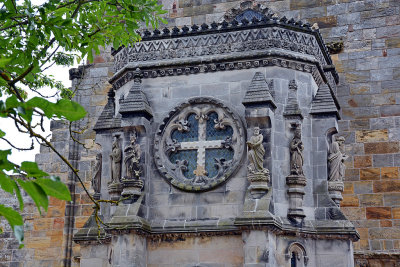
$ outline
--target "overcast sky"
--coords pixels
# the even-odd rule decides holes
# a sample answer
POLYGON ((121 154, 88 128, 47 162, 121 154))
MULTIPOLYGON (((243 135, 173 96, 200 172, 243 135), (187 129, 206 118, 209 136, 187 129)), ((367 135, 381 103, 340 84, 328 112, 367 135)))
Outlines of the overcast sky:
MULTIPOLYGON (((19 133, 14 124, 12 120, 0 118, 1 129, 6 132, 6 138, 14 144, 20 147, 30 147, 31 143, 31 140, 27 134, 19 133)), ((40 144, 34 143, 35 149, 27 151, 20 151, 13 149, 12 154, 8 159, 15 163, 19 164, 24 161, 34 161, 35 157, 35 154, 39 153, 40 144)), ((66 67, 54 65, 44 73, 53 75, 55 79, 63 82, 64 86, 69 87, 71 86, 71 82, 69 80, 69 74, 68 70, 73 67, 66 67)), ((0 139, 0 150, 10 149, 10 146, 4 141, 0 139)), ((50 134, 49 127, 49 121, 45 122, 46 134, 50 134)), ((43 90, 50 95, 52 91, 48 90, 43 90)))

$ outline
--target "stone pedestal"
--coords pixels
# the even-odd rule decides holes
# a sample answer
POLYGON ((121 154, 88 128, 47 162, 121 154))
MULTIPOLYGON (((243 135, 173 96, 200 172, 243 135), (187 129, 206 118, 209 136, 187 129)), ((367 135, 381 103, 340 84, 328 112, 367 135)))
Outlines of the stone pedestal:
POLYGON ((117 201, 120 199, 121 194, 123 187, 124 186, 120 183, 111 183, 109 184, 108 185, 108 189, 110 197, 110 200, 117 201))
POLYGON ((299 175, 290 175, 286 177, 286 183, 289 188, 287 192, 289 197, 289 201, 288 218, 293 220, 297 223, 301 223, 305 215, 303 209, 303 197, 305 193, 304 188, 306 184, 306 177, 299 175))
POLYGON ((93 197, 95 200, 99 200, 101 198, 101 194, 99 193, 95 193, 94 192, 93 197))
POLYGON ((337 206, 340 206, 340 202, 343 200, 342 193, 344 190, 344 183, 339 181, 329 181, 328 184, 328 189, 330 198, 335 202, 337 206))
POLYGON ((270 181, 270 177, 269 172, 266 168, 264 172, 253 172, 255 173, 250 172, 248 173, 247 178, 250 183, 248 189, 250 193, 253 198, 258 199, 268 192, 269 188, 268 184, 270 181))
POLYGON ((134 201, 134 197, 135 195, 138 196, 142 194, 142 190, 144 183, 142 179, 138 178, 128 178, 126 177, 122 179, 123 186, 123 190, 121 195, 122 197, 123 198, 128 200, 123 202, 132 202, 134 201))

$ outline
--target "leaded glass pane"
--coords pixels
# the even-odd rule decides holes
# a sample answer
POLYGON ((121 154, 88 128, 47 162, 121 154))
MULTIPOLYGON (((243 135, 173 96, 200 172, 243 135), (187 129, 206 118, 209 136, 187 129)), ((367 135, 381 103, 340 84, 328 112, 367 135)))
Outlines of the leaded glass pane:
POLYGON ((233 131, 232 127, 226 125, 224 129, 216 129, 215 126, 217 120, 218 122, 218 117, 217 113, 213 112, 209 114, 208 115, 209 119, 207 120, 206 133, 206 140, 223 140, 227 138, 225 137, 230 137, 233 135, 233 131))
POLYGON ((208 177, 212 177, 216 176, 218 172, 218 168, 216 167, 216 163, 215 159, 228 161, 233 159, 234 152, 230 149, 222 148, 220 149, 206 149, 205 166, 205 168, 208 174, 208 177))
POLYGON ((189 131, 182 131, 174 130, 171 135, 171 138, 176 140, 179 142, 184 142, 197 141, 198 139, 198 122, 195 118, 195 114, 190 114, 187 118, 188 123, 189 131))
POLYGON ((178 160, 183 161, 181 160, 186 160, 188 163, 187 170, 183 172, 183 175, 187 178, 194 178, 195 176, 193 172, 196 169, 197 165, 197 151, 195 150, 181 150, 176 153, 173 153, 170 157, 171 162, 175 163, 178 160))

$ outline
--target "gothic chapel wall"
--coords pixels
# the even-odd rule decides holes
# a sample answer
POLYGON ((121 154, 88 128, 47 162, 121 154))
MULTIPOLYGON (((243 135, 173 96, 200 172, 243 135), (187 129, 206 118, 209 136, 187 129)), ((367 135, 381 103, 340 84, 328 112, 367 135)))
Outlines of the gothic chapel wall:
POLYGON ((143 41, 130 48, 104 52, 92 63, 70 71, 73 87, 79 89, 76 98, 88 111, 88 117, 75 127, 90 127, 80 138, 88 149, 76 145, 68 136, 68 128, 61 122, 52 124, 53 141, 77 167, 96 198, 115 200, 125 198, 120 205, 101 204, 101 219, 109 224, 98 232, 91 203, 73 176, 51 152, 42 147, 35 160, 47 171, 58 175, 70 186, 74 202, 66 203, 51 199, 48 213, 40 217, 29 203, 25 211, 26 236, 24 249, 18 250, 9 231, 0 238, 0 266, 344 266, 397 266, 400 261, 400 134, 399 82, 400 74, 400 2, 396 0, 293 0, 257 1, 162 0, 167 16, 169 31, 143 32, 143 41))

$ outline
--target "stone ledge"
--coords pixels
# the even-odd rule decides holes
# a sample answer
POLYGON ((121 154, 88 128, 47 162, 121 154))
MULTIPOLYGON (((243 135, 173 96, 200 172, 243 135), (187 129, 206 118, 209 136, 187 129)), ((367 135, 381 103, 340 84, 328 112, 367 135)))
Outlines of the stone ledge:
MULTIPOLYGON (((140 235, 152 236, 157 235, 182 234, 187 235, 218 235, 235 234, 250 230, 269 230, 282 235, 312 237, 320 239, 351 239, 353 242, 359 240, 359 235, 353 226, 349 221, 305 221, 301 227, 293 226, 287 218, 259 216, 260 217, 238 217, 234 219, 216 220, 192 220, 173 221, 167 220, 158 222, 151 225, 143 218, 136 216, 119 216, 113 217, 113 221, 108 225, 112 226, 105 229, 104 241, 112 234, 117 234, 120 232, 133 232, 140 235)), ((101 237, 95 236, 93 227, 84 231, 81 229, 74 237, 75 243, 84 243, 96 241, 101 243, 101 237)))

